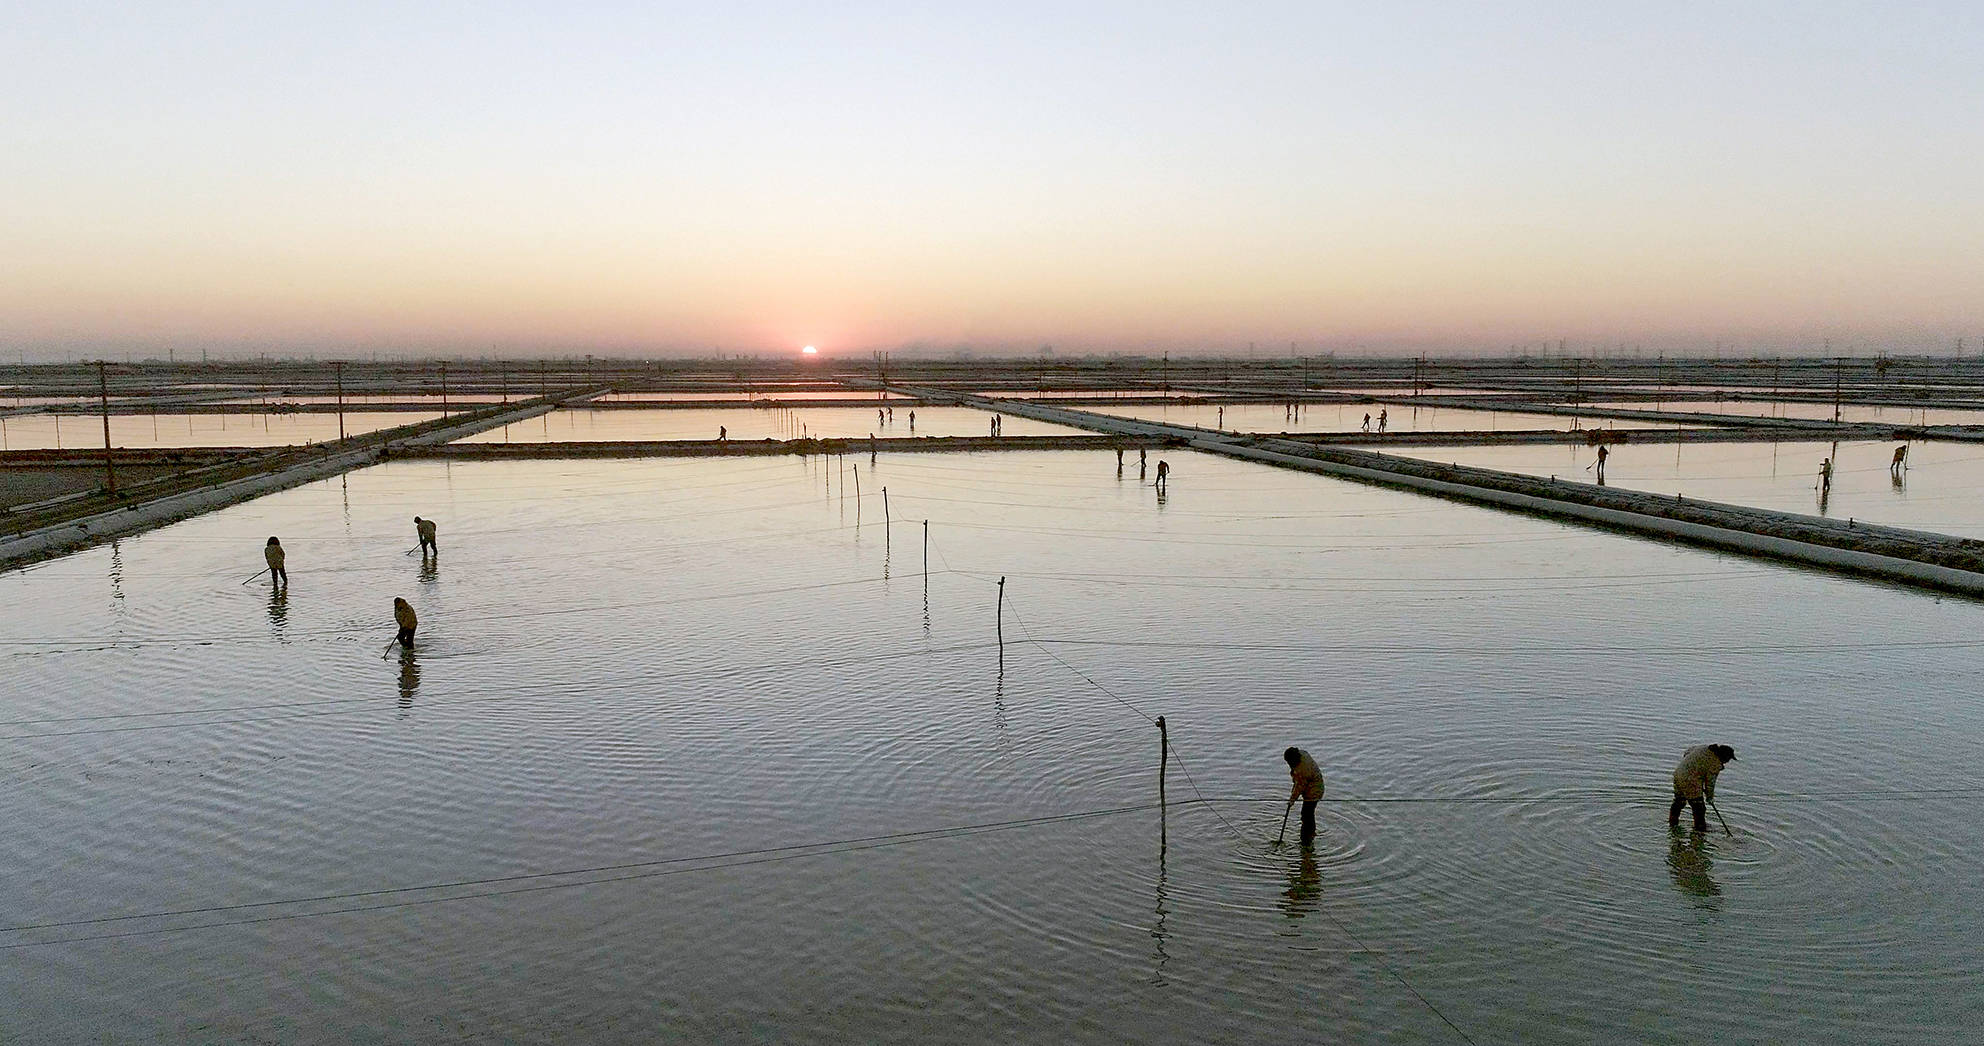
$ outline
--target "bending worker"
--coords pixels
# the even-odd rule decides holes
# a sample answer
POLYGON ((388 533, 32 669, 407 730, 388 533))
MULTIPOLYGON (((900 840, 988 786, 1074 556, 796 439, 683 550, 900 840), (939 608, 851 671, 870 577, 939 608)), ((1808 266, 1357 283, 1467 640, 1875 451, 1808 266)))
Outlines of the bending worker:
POLYGON ((1716 779, 1726 764, 1736 759, 1731 746, 1717 744, 1696 746, 1687 750, 1672 775, 1674 795, 1669 814, 1669 826, 1678 826, 1679 814, 1684 804, 1692 808, 1693 826, 1696 831, 1706 831, 1705 803, 1714 801, 1716 779))
POLYGON ((436 542, 436 523, 431 520, 426 520, 416 516, 414 520, 419 541, 419 547, 423 554, 431 551, 438 555, 438 546, 436 542))
POLYGON ((272 579, 272 587, 287 587, 287 578, 285 564, 285 552, 276 536, 270 536, 264 550, 265 560, 272 579))
POLYGON ((1323 798, 1325 787, 1323 776, 1317 764, 1307 752, 1295 747, 1288 747, 1284 753, 1284 758, 1290 769, 1292 788, 1288 803, 1291 807, 1298 798, 1303 801, 1300 839, 1304 844, 1312 842, 1316 833, 1315 814, 1317 803, 1323 798))
POLYGON ((411 650, 418 621, 416 614, 410 604, 401 597, 395 597, 393 605, 394 618, 398 626, 397 642, 405 649, 411 650))

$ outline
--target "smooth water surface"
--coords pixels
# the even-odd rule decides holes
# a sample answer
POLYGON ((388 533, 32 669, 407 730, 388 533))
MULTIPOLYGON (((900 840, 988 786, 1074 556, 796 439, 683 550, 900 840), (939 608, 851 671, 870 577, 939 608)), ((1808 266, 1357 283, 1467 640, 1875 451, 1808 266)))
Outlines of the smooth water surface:
MULTIPOLYGON (((1890 468, 1897 442, 1849 442, 1628 444, 1609 447, 1606 480, 1610 486, 1842 519, 1851 519, 1984 539, 1984 448, 1974 444, 1927 441, 1910 442, 1905 471, 1897 473, 1890 468), (1817 479, 1822 460, 1834 459, 1833 482, 1824 492, 1817 479)), ((1532 445, 1492 447, 1364 448, 1425 459, 1584 482, 1595 481, 1595 449, 1586 446, 1532 445)))
MULTIPOLYGON (((1639 401, 1601 405, 1631 410, 1657 410, 1662 412, 1720 414, 1748 417, 1769 417, 1825 421, 1833 421, 1835 409, 1831 403, 1719 400, 1639 401)), ((1881 406, 1846 403, 1838 406, 1838 420, 1844 423, 1866 423, 1908 425, 1984 425, 1984 411, 1958 409, 1881 406)))
POLYGON ((1977 604, 1184 452, 1164 498, 1103 452, 883 455, 861 478, 821 458, 392 462, 0 576, 0 928, 0 1040, 28 1042, 1461 1042, 1492 1043, 1957 1042, 1984 1022, 1984 811, 1974 769, 1984 757, 1977 604), (1683 748, 1710 740, 1738 749, 1717 797, 1735 835, 1668 831, 1666 774, 1683 748), (1289 743, 1314 752, 1330 779, 1318 845, 1275 847, 1289 743), (395 594, 417 606, 422 625, 410 656, 386 649, 395 594), (290 550, 287 595, 253 579, 270 533, 290 550), (1144 716, 1169 717, 1168 818, 1155 811, 1159 733, 1144 716), (412 557, 414 513, 440 521, 438 560, 412 557))
POLYGON ((1423 406, 1394 403, 1301 406, 1299 412, 1283 405, 1181 405, 1076 407, 1125 418, 1238 432, 1364 432, 1364 416, 1369 414, 1369 431, 1378 432, 1381 411, 1385 412, 1385 432, 1419 432, 1541 430, 1567 431, 1600 428, 1655 428, 1663 423, 1604 418, 1423 406))
MULTIPOLYGON (((467 437, 459 442, 525 443, 583 441, 715 440, 722 425, 731 440, 792 439, 807 436, 825 438, 987 436, 993 413, 968 408, 895 405, 893 419, 877 415, 877 408, 684 408, 645 410, 621 408, 601 410, 567 408, 467 437), (913 428, 908 415, 916 414, 913 428)), ((1001 435, 1015 436, 1080 434, 1083 430, 1008 416, 1004 417, 1001 435)))
MULTIPOLYGON (((328 441, 339 439, 339 416, 334 413, 203 414, 140 413, 110 416, 110 439, 113 446, 125 448, 213 447, 272 447, 328 441)), ((101 448, 104 444, 103 419, 95 416, 40 414, 0 419, 0 450, 101 448)), ((346 436, 430 420, 443 416, 438 410, 430 413, 417 411, 383 412, 350 411, 342 415, 346 436)))

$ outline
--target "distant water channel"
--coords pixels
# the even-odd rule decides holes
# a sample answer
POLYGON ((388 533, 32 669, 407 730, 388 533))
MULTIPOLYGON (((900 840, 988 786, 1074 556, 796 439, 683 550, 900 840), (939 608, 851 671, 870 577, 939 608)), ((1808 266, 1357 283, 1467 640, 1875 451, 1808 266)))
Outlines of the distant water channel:
MULTIPOLYGON (((884 438, 988 436, 994 413, 966 408, 897 405, 890 416, 887 408, 815 407, 795 408, 768 407, 563 409, 483 432, 459 441, 477 443, 522 443, 587 441, 715 440, 723 429, 730 440, 795 439, 807 436, 823 438, 884 438)), ((1001 436, 1084 434, 1084 430, 1002 415, 1001 436)))
POLYGON ((0 950, 0 1040, 203 1043, 400 1041, 1203 1042, 1953 1043, 1984 1027, 1984 795, 1978 604, 1180 451, 1164 498, 1105 453, 860 456, 861 480, 822 458, 389 463, 0 576, 0 950), (1666 775, 1683 748, 1715 740, 1738 751, 1717 796, 1734 836, 1666 828, 1666 775), (1315 753, 1330 782, 1316 848, 1273 847, 1288 781, 1279 754, 1290 743, 1315 753), (290 550, 287 595, 249 578, 271 533, 290 550), (387 651, 394 595, 419 610, 416 651, 387 651), (439 560, 410 556, 415 513, 440 521, 439 560), (1170 724, 1169 813, 1159 820, 1157 714, 1170 724), (1003 658, 993 615, 1004 576, 1003 658))
MULTIPOLYGON (((119 448, 272 447, 338 440, 340 419, 336 413, 277 413, 255 414, 191 413, 114 414, 110 418, 110 444, 119 448)), ((0 419, 0 450, 101 448, 104 444, 103 420, 98 416, 34 414, 0 419)), ((432 412, 350 411, 343 416, 344 432, 349 436, 443 417, 438 409, 432 412)))
MULTIPOLYGON (((1824 442, 1800 441, 1780 443, 1623 444, 1609 447, 1606 481, 1612 486, 1841 519, 1851 519, 1984 539, 1984 445, 1925 441, 1910 444, 1904 471, 1890 468, 1896 441, 1824 442), (1821 463, 1829 458, 1834 462, 1833 483, 1823 491, 1817 477, 1821 463)), ((1366 448, 1424 459, 1588 482, 1595 480, 1595 449, 1587 446, 1527 445, 1513 446, 1366 448)))

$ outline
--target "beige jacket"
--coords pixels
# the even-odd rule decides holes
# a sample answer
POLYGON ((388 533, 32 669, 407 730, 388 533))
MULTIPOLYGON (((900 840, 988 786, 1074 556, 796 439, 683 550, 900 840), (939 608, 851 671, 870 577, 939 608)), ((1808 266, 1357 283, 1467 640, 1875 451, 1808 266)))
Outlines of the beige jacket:
POLYGON ((417 617, 412 607, 403 601, 395 603, 394 612, 395 619, 399 627, 407 629, 416 629, 418 622, 417 617))
POLYGON ((1306 801, 1317 801, 1323 798, 1325 788, 1324 779, 1319 767, 1307 751, 1297 749, 1300 753, 1300 760, 1290 771, 1292 786, 1290 797, 1291 802, 1299 798, 1306 801))
POLYGON ((420 541, 428 543, 434 543, 436 538, 436 525, 434 521, 423 519, 417 526, 417 535, 420 541))
POLYGON ((285 555, 283 547, 279 545, 264 545, 265 560, 269 569, 274 570, 284 569, 285 555))
POLYGON ((1715 782, 1725 763, 1705 744, 1688 749, 1673 773, 1674 794, 1684 799, 1714 798, 1715 782))

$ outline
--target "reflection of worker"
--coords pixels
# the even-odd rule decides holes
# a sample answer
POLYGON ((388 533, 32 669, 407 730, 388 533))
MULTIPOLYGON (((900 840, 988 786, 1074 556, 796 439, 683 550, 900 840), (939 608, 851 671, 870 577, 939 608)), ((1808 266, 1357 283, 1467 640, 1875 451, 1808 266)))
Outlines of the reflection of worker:
POLYGON ((436 541, 436 522, 416 516, 414 520, 419 541, 419 548, 424 554, 430 551, 438 554, 438 547, 436 541))
POLYGON ((1300 839, 1304 844, 1312 842, 1316 833, 1315 810, 1318 802, 1323 798, 1325 787, 1323 776, 1317 764, 1307 752, 1294 746, 1284 751, 1284 759, 1288 765, 1292 783, 1288 804, 1292 806, 1298 798, 1303 801, 1300 839))
POLYGON ((1684 804, 1692 809, 1694 830, 1706 831, 1705 801, 1713 802, 1716 778, 1727 763, 1736 758, 1730 745, 1698 745, 1687 750, 1672 776, 1674 795, 1669 814, 1669 826, 1678 825, 1679 814, 1684 804))
POLYGON ((272 579, 272 587, 286 587, 287 583, 285 564, 285 552, 277 537, 271 536, 266 543, 264 551, 266 563, 272 579))
POLYGON ((410 604, 402 598, 395 597, 393 607, 394 617, 399 629, 396 640, 404 649, 411 650, 418 621, 416 614, 410 604))

